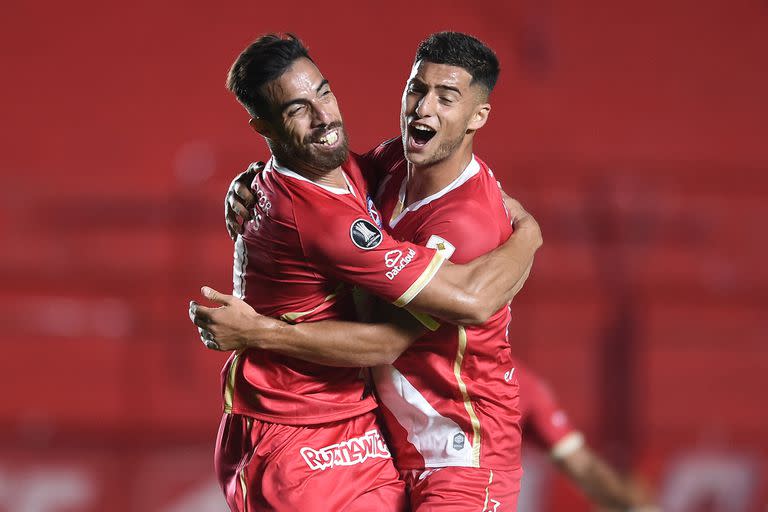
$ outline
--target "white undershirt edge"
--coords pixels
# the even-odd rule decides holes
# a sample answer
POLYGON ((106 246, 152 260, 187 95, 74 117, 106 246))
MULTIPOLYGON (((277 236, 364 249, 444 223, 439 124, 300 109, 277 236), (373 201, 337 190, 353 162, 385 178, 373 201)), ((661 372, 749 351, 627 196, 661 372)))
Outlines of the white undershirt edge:
MULTIPOLYGON (((423 206, 443 196, 453 190, 459 187, 465 183, 479 172, 481 168, 474 155, 472 155, 472 159, 458 177, 441 190, 427 197, 412 204, 405 208, 390 222, 390 226, 394 228, 397 224, 408 212, 417 210, 423 206)), ((399 193, 399 201, 404 204, 405 201, 407 184, 408 182, 408 176, 407 174, 401 185, 399 193)))

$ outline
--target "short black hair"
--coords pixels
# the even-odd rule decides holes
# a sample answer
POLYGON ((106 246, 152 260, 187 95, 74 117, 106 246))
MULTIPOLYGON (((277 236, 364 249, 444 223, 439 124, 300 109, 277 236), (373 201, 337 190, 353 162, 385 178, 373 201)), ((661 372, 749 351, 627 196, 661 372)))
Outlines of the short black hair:
POLYGON ((486 45, 475 37, 459 32, 444 31, 432 34, 420 43, 416 53, 415 62, 422 60, 438 64, 443 64, 460 67, 464 69, 471 74, 472 78, 471 84, 479 83, 490 93, 496 84, 500 71, 498 59, 493 51, 486 45))
POLYGON ((281 76, 292 64, 296 60, 303 57, 312 60, 306 48, 296 36, 290 33, 284 34, 271 33, 262 36, 248 46, 238 57, 232 65, 228 73, 226 84, 227 88, 234 93, 238 100, 246 109, 252 117, 262 117, 269 113, 266 99, 261 92, 261 88, 267 83, 281 76))

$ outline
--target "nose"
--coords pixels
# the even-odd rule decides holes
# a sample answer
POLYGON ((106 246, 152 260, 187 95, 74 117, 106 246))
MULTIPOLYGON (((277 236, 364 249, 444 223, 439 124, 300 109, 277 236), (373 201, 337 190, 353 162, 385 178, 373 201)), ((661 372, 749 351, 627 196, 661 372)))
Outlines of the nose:
POLYGON ((431 94, 427 93, 422 96, 419 100, 416 106, 415 113, 420 117, 426 117, 430 116, 434 113, 435 97, 431 94))
POLYGON ((313 110, 313 121, 312 126, 314 127, 326 125, 330 124, 333 120, 333 117, 327 108, 323 105, 316 105, 313 110))

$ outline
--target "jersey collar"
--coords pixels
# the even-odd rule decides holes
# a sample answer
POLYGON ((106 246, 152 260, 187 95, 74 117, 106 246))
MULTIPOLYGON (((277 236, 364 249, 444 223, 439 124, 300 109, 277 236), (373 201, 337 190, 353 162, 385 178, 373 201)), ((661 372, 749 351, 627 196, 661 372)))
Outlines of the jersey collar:
POLYGON ((277 163, 277 162, 273 155, 268 162, 266 168, 278 172, 279 174, 310 183, 327 191, 337 195, 351 194, 356 197, 354 189, 351 185, 345 171, 342 168, 342 175, 346 183, 347 189, 337 188, 315 182, 288 168, 277 163))
POLYGON ((479 172, 481 168, 479 163, 473 154, 470 162, 456 179, 439 191, 421 200, 414 203, 403 209, 405 201, 408 181, 408 174, 406 173, 399 190, 398 202, 393 213, 393 216, 389 224, 393 229, 397 224, 408 212, 415 211, 427 204, 442 197, 451 191, 459 187, 465 183, 479 172))

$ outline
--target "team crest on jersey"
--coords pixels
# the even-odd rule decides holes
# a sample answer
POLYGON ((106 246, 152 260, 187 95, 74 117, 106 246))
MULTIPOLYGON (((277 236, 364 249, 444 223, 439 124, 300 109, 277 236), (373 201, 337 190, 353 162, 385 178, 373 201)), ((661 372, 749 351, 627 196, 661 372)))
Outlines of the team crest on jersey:
POLYGON ((367 206, 370 217, 373 219, 379 228, 383 227, 381 221, 381 217, 375 206, 374 202, 369 194, 367 197, 367 206))
POLYGON ((370 221, 363 219, 357 219, 352 224, 350 228, 350 236, 354 244, 361 249, 366 250, 370 250, 375 248, 382 242, 382 234, 378 227, 370 221))
POLYGON ((316 450, 310 447, 304 447, 300 449, 300 453, 312 471, 323 470, 337 466, 349 466, 362 463, 371 458, 389 459, 391 455, 385 442, 377 430, 370 430, 364 435, 321 448, 316 450))

